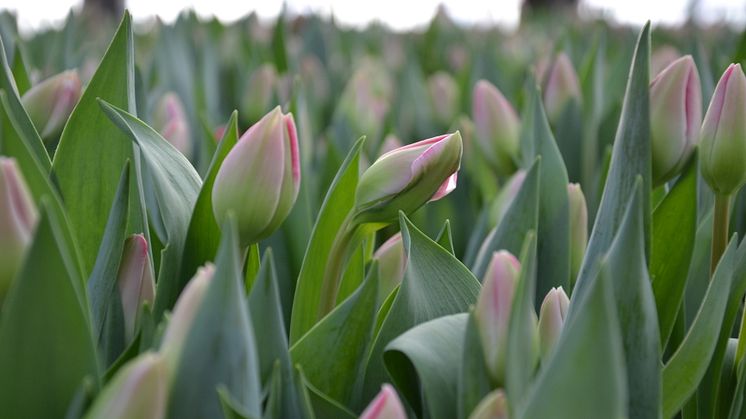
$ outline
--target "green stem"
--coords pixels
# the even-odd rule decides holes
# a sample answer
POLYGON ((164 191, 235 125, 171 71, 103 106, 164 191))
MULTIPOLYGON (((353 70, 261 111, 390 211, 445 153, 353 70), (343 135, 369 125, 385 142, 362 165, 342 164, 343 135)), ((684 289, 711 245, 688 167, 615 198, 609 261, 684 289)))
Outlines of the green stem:
POLYGON ((730 195, 715 194, 715 203, 712 236, 711 255, 710 278, 714 273, 720 259, 727 246, 729 222, 729 217, 730 195))
POLYGON ((332 245, 327 262, 321 289, 319 303, 319 308, 317 316, 317 320, 321 319, 335 307, 341 279, 350 256, 359 243, 359 238, 358 229, 350 226, 351 217, 348 217, 342 224, 332 245))

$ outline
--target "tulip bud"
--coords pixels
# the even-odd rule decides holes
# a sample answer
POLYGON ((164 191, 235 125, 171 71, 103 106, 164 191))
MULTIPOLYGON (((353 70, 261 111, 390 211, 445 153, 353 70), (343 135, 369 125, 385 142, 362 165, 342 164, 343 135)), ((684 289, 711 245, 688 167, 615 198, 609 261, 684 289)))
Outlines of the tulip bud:
POLYGON ((469 417, 469 419, 509 419, 508 401, 503 390, 499 389, 493 391, 483 398, 473 411, 469 417))
POLYGON ((564 53, 560 53, 557 57, 550 69, 544 85, 544 102, 547 115, 549 120, 552 124, 556 124, 560 119, 566 107, 573 101, 581 102, 581 93, 578 78, 574 68, 568 56, 564 53))
POLYGON ((394 134, 390 134, 385 137, 383 142, 380 148, 379 155, 383 156, 382 155, 401 147, 402 147, 401 141, 394 134))
POLYGON ((396 392, 392 386, 388 384, 383 384, 382 389, 375 398, 368 406, 361 415, 359 419, 406 419, 407 417, 403 406, 396 392))
POLYGON ((132 341, 139 323, 139 316, 142 305, 146 302, 153 302, 155 293, 153 276, 148 251, 148 244, 142 234, 136 234, 131 236, 126 240, 118 273, 117 282, 121 298, 124 317, 126 343, 132 341))
POLYGON ((32 87, 22 96, 22 103, 33 123, 39 132, 40 136, 45 140, 55 139, 61 132, 67 120, 78 101, 81 95, 81 83, 76 70, 69 70, 49 78, 32 87))
POLYGON ((699 76, 692 56, 687 55, 673 62, 654 78, 650 86, 651 138, 652 146, 652 169, 653 183, 658 186, 669 180, 679 173, 689 158, 697 141, 702 120, 702 102, 699 76))
POLYGON ((216 176, 212 193, 212 201, 215 216, 220 226, 230 210, 234 212, 237 218, 239 234, 243 247, 255 243, 267 237, 278 228, 288 215, 297 197, 300 184, 300 170, 298 144, 295 125, 292 114, 285 114, 277 107, 248 130, 239 140, 224 160, 216 176))
POLYGON ((457 112, 459 101, 459 88, 455 80, 448 73, 440 71, 434 74, 428 79, 427 83, 431 104, 432 104, 435 118, 440 124, 449 125, 457 112))
POLYGON ((189 125, 184 108, 183 104, 176 94, 172 92, 168 92, 162 96, 155 109, 153 120, 153 126, 162 136, 187 158, 191 158, 192 148, 189 125))
POLYGON ((514 291, 519 277, 520 263, 513 255, 503 250, 494 253, 483 279, 483 286, 476 304, 475 315, 487 367, 490 375, 495 382, 499 384, 504 382, 505 362, 505 354, 507 346, 507 337, 514 291))
POLYGON ((651 55, 650 61, 651 75, 656 75, 675 61, 681 57, 681 55, 677 49, 669 45, 665 45, 656 49, 651 55))
POLYGON ((263 64, 256 69, 251 75, 247 84, 241 108, 248 119, 252 123, 259 120, 267 111, 271 107, 279 77, 275 68, 272 64, 263 64))
POLYGON ((18 270, 22 265, 27 248, 29 246, 38 216, 34 202, 22 175, 14 159, 0 157, 0 302, 6 294, 18 270))
POLYGON ((409 214, 428 202, 437 200, 447 195, 456 187, 457 172, 460 166, 462 150, 461 135, 457 132, 424 140, 401 147, 385 154, 375 161, 362 175, 358 184, 356 194, 356 222, 361 223, 388 223, 397 219, 399 210, 409 214))
POLYGON ((145 353, 130 361, 119 370, 96 398, 86 415, 84 419, 120 419, 141 418, 156 419, 165 418, 168 388, 167 372, 164 359, 160 355, 153 353, 145 353))
POLYGON ((540 310, 538 325, 540 346, 541 359, 545 361, 558 340, 565 320, 570 302, 568 297, 562 287, 550 289, 543 301, 540 310))
POLYGON ((526 171, 521 169, 517 171, 514 175, 510 177, 498 194, 491 206, 489 222, 490 229, 496 227, 502 219, 518 193, 522 186, 526 175, 526 171))
POLYGON ((196 273, 183 290, 175 305, 162 339, 160 347, 160 352, 166 357, 170 373, 174 373, 181 351, 181 349, 187 337, 193 322, 205 296, 211 281, 214 274, 214 266, 209 263, 198 269, 196 273))
POLYGON ((570 235, 571 278, 576 278, 582 264, 583 259, 588 240, 588 218, 586 200, 579 184, 572 183, 567 186, 569 207, 570 235))
POLYGON ((378 301, 382 302, 395 287, 402 281, 406 268, 406 264, 407 260, 403 245, 401 233, 397 233, 390 238, 377 249, 373 256, 373 260, 378 262, 378 274, 379 284, 378 291, 379 297, 378 301))
POLYGON ((731 64, 720 79, 718 83, 704 118, 700 135, 701 140, 700 169, 703 177, 714 191, 723 195, 729 195, 737 191, 746 181, 746 119, 743 114, 746 109, 746 80, 740 64, 731 64))
POLYGON ((519 143, 520 121, 514 109, 497 88, 486 80, 479 80, 474 87, 472 109, 477 141, 488 162, 493 165, 500 174, 509 174, 514 170, 515 166, 514 160, 519 152, 519 143))

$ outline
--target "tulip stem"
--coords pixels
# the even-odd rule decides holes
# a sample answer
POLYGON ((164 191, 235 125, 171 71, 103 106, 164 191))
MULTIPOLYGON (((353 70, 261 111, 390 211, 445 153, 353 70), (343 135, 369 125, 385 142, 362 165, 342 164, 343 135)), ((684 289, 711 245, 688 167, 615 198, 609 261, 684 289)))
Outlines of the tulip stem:
POLYGON ((718 194, 716 192, 715 199, 711 251, 711 256, 710 277, 712 278, 721 257, 727 246, 728 237, 729 217, 730 195, 718 194))
POLYGON ((342 224, 333 242, 328 258, 321 289, 319 303, 319 308, 317 316, 317 320, 319 320, 332 311, 335 306, 339 289, 339 285, 348 261, 352 253, 359 244, 361 236, 359 229, 351 226, 351 218, 349 215, 342 224))

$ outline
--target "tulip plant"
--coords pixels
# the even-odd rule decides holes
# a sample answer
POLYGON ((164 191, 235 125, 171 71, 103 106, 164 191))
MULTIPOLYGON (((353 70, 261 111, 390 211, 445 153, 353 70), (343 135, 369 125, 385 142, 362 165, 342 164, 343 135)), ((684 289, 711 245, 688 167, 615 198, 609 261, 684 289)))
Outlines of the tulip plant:
POLYGON ((746 222, 746 78, 741 67, 746 46, 730 29, 689 28, 683 32, 657 31, 651 44, 651 28, 615 28, 606 23, 528 21, 513 34, 456 25, 439 13, 424 33, 396 33, 377 26, 354 32, 318 16, 262 22, 253 15, 228 25, 184 13, 175 23, 135 29, 127 12, 112 35, 91 16, 71 14, 63 28, 19 36, 12 15, 0 14, 0 418, 362 418, 366 419, 729 418, 746 418, 746 246, 742 243, 746 222))

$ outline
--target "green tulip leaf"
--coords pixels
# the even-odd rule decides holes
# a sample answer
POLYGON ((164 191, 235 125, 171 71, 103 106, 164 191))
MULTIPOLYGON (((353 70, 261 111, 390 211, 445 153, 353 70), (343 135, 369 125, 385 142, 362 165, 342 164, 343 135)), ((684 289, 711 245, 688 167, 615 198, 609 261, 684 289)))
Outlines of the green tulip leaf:
POLYGON ((489 376, 484 353, 473 310, 467 322, 463 347, 463 353, 461 357, 461 366, 458 385, 458 419, 467 419, 483 398, 489 394, 492 389, 491 380, 489 376))

